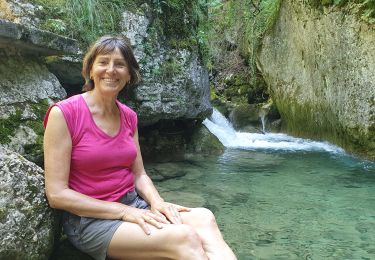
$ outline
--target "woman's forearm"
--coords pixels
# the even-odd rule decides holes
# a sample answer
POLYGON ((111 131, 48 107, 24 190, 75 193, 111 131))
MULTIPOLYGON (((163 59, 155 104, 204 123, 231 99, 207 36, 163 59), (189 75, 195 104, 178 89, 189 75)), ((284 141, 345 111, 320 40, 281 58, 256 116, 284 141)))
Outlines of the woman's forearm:
POLYGON ((61 209, 72 213, 79 216, 96 218, 109 219, 121 219, 128 206, 121 203, 115 202, 110 202, 96 199, 80 193, 68 188, 67 188, 54 193, 48 192, 47 191, 47 195, 50 206, 53 208, 61 209))
POLYGON ((135 182, 136 189, 139 195, 151 205, 157 202, 164 201, 161 197, 153 183, 149 176, 144 172, 145 173, 140 173, 136 175, 135 182))

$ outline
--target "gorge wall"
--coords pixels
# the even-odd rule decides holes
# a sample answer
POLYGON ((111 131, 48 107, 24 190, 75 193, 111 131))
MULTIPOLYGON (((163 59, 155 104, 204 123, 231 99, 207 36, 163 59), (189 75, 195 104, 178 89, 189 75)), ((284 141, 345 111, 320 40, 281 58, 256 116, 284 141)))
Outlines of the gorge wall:
POLYGON ((374 159, 375 153, 375 25, 371 26, 360 20, 349 7, 339 9, 328 7, 318 9, 312 7, 301 0, 293 1, 287 0, 282 2, 279 16, 273 29, 264 37, 261 50, 258 55, 258 66, 262 73, 282 118, 284 131, 295 135, 330 141, 347 149, 348 151, 374 159))

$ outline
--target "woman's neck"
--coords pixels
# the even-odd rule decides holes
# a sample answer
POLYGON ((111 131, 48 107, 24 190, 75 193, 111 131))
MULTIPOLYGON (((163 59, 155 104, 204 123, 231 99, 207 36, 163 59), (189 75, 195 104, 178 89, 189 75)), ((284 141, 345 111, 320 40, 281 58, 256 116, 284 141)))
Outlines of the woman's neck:
POLYGON ((92 113, 98 113, 101 115, 110 115, 117 114, 118 112, 118 108, 116 104, 116 102, 117 96, 105 96, 99 93, 94 89, 94 90, 88 91, 85 93, 83 95, 92 113))

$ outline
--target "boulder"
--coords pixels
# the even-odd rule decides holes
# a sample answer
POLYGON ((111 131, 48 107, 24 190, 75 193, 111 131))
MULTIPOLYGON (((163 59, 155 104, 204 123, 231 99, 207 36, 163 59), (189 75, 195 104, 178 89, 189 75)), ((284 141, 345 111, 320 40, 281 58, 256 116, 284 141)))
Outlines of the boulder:
POLYGON ((44 183, 43 170, 33 163, 28 161, 20 155, 4 148, 0 145, 0 259, 48 259, 52 249, 54 236, 54 227, 52 211, 48 206, 44 193, 44 183))
POLYGON ((250 125, 257 127, 261 127, 261 121, 259 112, 260 112, 259 106, 255 104, 242 104, 237 106, 230 112, 229 117, 229 118, 235 129, 240 129, 250 125))
POLYGON ((224 145, 220 142, 218 138, 209 131, 205 125, 200 124, 193 129, 192 133, 189 137, 187 148, 187 153, 193 154, 210 155, 221 155, 225 149, 224 145))
MULTIPOLYGON (((122 25, 122 34, 129 38, 134 49, 134 53, 141 65, 143 81, 140 85, 131 90, 126 102, 138 112, 139 118, 140 126, 145 126, 153 124, 161 120, 171 120, 182 119, 186 120, 197 119, 203 119, 212 113, 212 107, 209 101, 210 95, 208 73, 204 68, 199 58, 197 46, 190 46, 190 49, 184 48, 176 49, 169 46, 164 38, 158 34, 154 28, 151 30, 153 34, 149 35, 148 31, 154 26, 147 17, 146 12, 140 12, 136 13, 124 12, 122 25)), ((145 10, 149 9, 144 7, 145 10)))

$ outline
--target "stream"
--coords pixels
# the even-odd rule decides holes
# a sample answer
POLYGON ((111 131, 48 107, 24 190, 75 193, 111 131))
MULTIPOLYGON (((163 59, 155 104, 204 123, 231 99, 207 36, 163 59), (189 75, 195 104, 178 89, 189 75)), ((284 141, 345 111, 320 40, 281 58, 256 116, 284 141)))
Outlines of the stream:
POLYGON ((181 162, 159 164, 159 170, 178 170, 180 177, 173 178, 155 183, 163 197, 167 200, 191 207, 207 207, 213 211, 225 238, 239 259, 375 259, 375 163, 358 159, 346 154, 344 150, 331 144, 292 137, 284 134, 260 134, 236 132, 227 120, 215 110, 213 116, 203 122, 209 130, 219 138, 226 148, 225 152, 219 156, 203 157, 193 156, 181 162))

